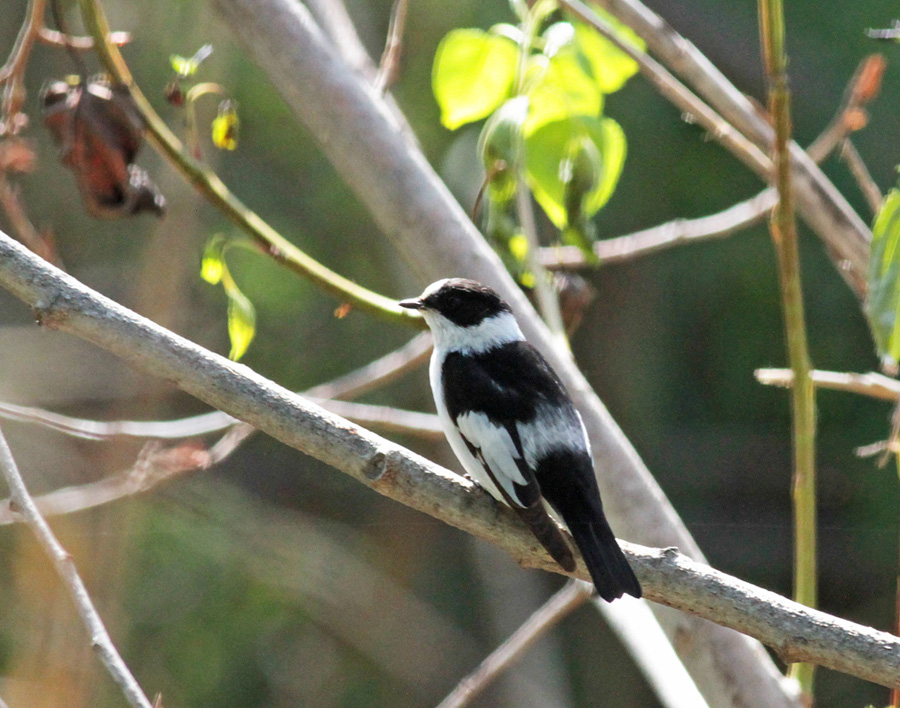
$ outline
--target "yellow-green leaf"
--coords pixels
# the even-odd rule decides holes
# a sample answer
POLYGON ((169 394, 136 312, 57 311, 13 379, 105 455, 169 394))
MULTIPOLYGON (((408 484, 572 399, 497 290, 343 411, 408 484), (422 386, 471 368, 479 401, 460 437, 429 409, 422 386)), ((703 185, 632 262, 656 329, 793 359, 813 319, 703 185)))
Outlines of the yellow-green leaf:
POLYGON ((582 116, 596 118, 600 115, 603 104, 603 97, 596 82, 588 75, 575 47, 568 45, 563 47, 550 58, 538 54, 531 58, 527 72, 528 86, 527 94, 530 101, 529 115, 524 127, 525 135, 531 134, 545 124, 567 118, 582 116))
POLYGON ((237 362, 247 350, 255 335, 255 324, 256 320, 255 309, 250 301, 237 287, 232 278, 226 278, 224 282, 226 293, 228 297, 228 329, 231 346, 229 358, 237 362))
POLYGON ((432 88, 441 112, 441 123, 451 131, 464 124, 485 118, 508 98, 515 78, 518 49, 516 44, 507 37, 477 29, 458 29, 448 33, 439 44, 435 58, 432 75, 432 88))
POLYGON ((220 104, 217 117, 213 120, 212 127, 212 140, 215 146, 220 149, 235 150, 237 146, 237 139, 239 128, 239 119, 237 114, 236 105, 232 100, 225 100, 220 104))
POLYGON ((212 52, 212 44, 206 44, 201 47, 191 58, 186 58, 179 55, 170 55, 170 63, 174 71, 182 78, 189 78, 196 72, 200 65, 212 52))
MULTIPOLYGON (((589 72, 601 92, 605 94, 617 91, 639 70, 638 64, 623 51, 591 27, 580 24, 575 26, 575 44, 589 67, 589 72)), ((596 6, 594 10, 603 16, 616 27, 618 36, 636 49, 643 51, 646 45, 630 28, 620 23, 596 6)))
POLYGON ((875 219, 867 278, 867 293, 865 309, 878 353, 888 368, 895 367, 900 358, 900 285, 900 189, 894 188, 887 196, 875 219))
POLYGON ((207 282, 213 285, 218 284, 222 279, 225 268, 224 257, 225 237, 220 234, 216 234, 207 242, 202 259, 200 276, 207 282))
POLYGON ((585 192, 579 196, 581 217, 590 218, 606 203, 614 191, 623 167, 626 153, 625 135, 618 123, 609 118, 576 117, 545 124, 526 137, 527 177, 536 199, 556 227, 562 229, 571 224, 567 208, 567 196, 571 199, 572 178, 577 177, 585 192), (584 175, 586 170, 592 173, 588 176, 584 175))

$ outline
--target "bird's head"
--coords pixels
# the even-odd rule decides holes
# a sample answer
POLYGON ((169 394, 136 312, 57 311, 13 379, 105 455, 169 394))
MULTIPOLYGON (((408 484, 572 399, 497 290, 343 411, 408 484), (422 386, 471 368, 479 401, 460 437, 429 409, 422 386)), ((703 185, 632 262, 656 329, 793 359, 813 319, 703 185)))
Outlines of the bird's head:
POLYGON ((400 301, 399 306, 420 311, 434 335, 436 346, 451 351, 470 351, 476 353, 523 338, 509 305, 492 289, 475 281, 458 278, 439 280, 428 286, 419 297, 400 301))

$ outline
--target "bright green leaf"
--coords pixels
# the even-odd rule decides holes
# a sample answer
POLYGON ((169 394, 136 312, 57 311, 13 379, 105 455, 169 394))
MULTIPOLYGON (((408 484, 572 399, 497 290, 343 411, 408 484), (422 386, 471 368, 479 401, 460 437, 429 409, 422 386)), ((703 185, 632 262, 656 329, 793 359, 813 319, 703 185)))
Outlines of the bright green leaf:
POLYGON ((201 264, 201 277, 207 282, 213 285, 217 284, 221 281, 225 269, 224 252, 226 241, 225 237, 220 234, 216 234, 206 244, 201 264))
POLYGON ((599 117, 603 104, 603 97, 596 82, 585 71, 584 63, 573 46, 564 46, 551 58, 540 55, 533 57, 527 70, 530 111, 525 126, 525 135, 531 134, 543 125, 566 118, 581 116, 594 118, 599 117))
MULTIPOLYGON (((639 69, 638 64, 623 51, 590 26, 578 24, 575 28, 575 45, 588 68, 588 72, 602 93, 607 94, 619 90, 639 69)), ((640 51, 644 50, 645 44, 633 31, 598 8, 593 8, 617 28, 617 34, 625 41, 640 51)))
POLYGON ((874 223, 867 279, 867 295, 865 308, 878 354, 888 366, 895 366, 900 357, 900 285, 900 189, 894 188, 886 197, 874 223))
POLYGON ((247 350, 255 335, 255 324, 256 320, 255 309, 250 301, 238 288, 230 277, 224 280, 225 289, 228 297, 228 329, 231 346, 229 358, 237 362, 247 350))
POLYGON ((518 49, 515 43, 506 37, 476 29, 458 29, 450 32, 441 40, 436 53, 432 76, 433 93, 441 110, 441 121, 444 126, 452 130, 464 124, 485 118, 508 98, 515 78, 518 49))
POLYGON ((578 117, 556 121, 542 126, 526 138, 527 176, 536 199, 553 223, 562 230, 570 223, 567 207, 567 186, 571 186, 575 167, 579 167, 579 180, 585 184, 584 169, 589 168, 593 173, 591 182, 581 200, 581 217, 588 219, 606 203, 614 191, 623 167, 626 151, 626 142, 623 130, 614 120, 607 118, 578 117), (579 159, 573 163, 573 156, 579 159), (581 151, 585 156, 579 157, 581 151))

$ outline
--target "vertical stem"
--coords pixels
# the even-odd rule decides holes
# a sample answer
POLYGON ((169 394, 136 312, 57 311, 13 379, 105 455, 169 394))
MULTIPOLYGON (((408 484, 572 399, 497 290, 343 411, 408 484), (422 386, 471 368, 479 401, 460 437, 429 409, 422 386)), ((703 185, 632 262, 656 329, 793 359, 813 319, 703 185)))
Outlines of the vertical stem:
MULTIPOLYGON (((898 557, 898 561, 895 596, 895 634, 900 635, 900 557, 898 557)), ((900 689, 896 688, 892 688, 890 692, 890 705, 894 708, 900 708, 900 689)), ((900 475, 900 457, 895 456, 895 462, 897 466, 898 475, 900 475)))
MULTIPOLYGON (((519 139, 516 174, 516 202, 520 225, 528 242, 527 264, 535 279, 535 290, 539 312, 556 340, 562 342, 567 350, 569 346, 558 298, 552 287, 549 273, 540 260, 540 245, 530 191, 525 180, 525 162, 527 158, 525 154, 524 139, 519 139)), ((537 3, 525 11, 521 26, 523 38, 519 48, 515 86, 517 95, 523 95, 525 91, 525 80, 528 61, 535 38, 545 18, 555 7, 555 3, 545 0, 537 3)))
MULTIPOLYGON (((793 372, 792 407, 794 462, 792 490, 795 529, 794 570, 794 596, 797 601, 814 608, 817 598, 816 553, 815 432, 815 403, 807 341, 802 295, 797 234, 790 174, 791 160, 789 147, 791 130, 790 95, 786 70, 785 29, 782 0, 759 0, 760 29, 763 59, 769 86, 769 104, 775 127, 774 159, 779 202, 773 214, 770 226, 777 257, 789 361, 793 372)), ((812 696, 814 666, 810 664, 794 664, 789 674, 798 681, 804 694, 812 696)))

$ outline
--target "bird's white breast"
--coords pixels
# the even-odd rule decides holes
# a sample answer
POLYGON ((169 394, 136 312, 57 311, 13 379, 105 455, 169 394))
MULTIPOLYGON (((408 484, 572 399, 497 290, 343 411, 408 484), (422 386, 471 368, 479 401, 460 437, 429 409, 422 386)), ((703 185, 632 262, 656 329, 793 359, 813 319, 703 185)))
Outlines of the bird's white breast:
POLYGON ((456 456, 469 476, 499 501, 506 503, 500 491, 485 471, 480 462, 472 455, 463 439, 457 426, 448 413, 443 393, 442 376, 443 365, 446 353, 436 346, 432 355, 429 368, 429 376, 438 415, 447 440, 456 456))

